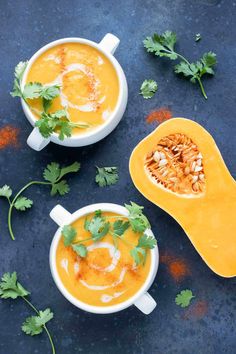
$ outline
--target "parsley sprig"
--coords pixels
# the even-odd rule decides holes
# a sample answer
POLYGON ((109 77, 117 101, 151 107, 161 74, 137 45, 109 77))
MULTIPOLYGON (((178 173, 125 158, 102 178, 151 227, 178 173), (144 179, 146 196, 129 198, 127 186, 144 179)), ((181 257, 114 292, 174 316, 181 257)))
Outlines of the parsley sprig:
POLYGON ((60 140, 64 140, 67 137, 71 137, 72 133, 72 129, 76 127, 78 128, 85 129, 90 127, 90 125, 86 123, 82 122, 78 123, 74 123, 69 120, 68 113, 65 109, 61 109, 54 112, 48 112, 51 107, 54 99, 60 95, 60 86, 56 84, 50 86, 42 84, 38 82, 30 82, 26 84, 22 90, 22 78, 25 70, 27 66, 28 62, 19 62, 15 68, 14 77, 15 75, 13 90, 10 94, 14 97, 18 97, 22 98, 32 111, 38 115, 39 115, 39 119, 36 121, 35 125, 39 130, 41 134, 44 138, 49 138, 55 131, 58 132, 60 140), (32 107, 32 106, 28 100, 41 99, 43 111, 39 111, 32 107))
POLYGON ((33 336, 42 333, 44 329, 49 339, 51 345, 52 353, 54 354, 56 353, 53 341, 50 333, 46 325, 53 317, 53 312, 48 308, 43 311, 37 310, 33 304, 27 298, 31 293, 23 287, 18 281, 16 272, 11 273, 5 273, 2 277, 0 283, 0 297, 3 299, 11 299, 16 300, 14 299, 20 298, 24 300, 31 308, 36 314, 35 316, 31 316, 26 318, 26 319, 22 325, 22 331, 27 334, 33 336))
POLYGON ((146 230, 150 228, 150 224, 146 216, 142 212, 143 208, 132 201, 130 205, 124 204, 129 213, 127 217, 121 215, 103 216, 101 210, 97 210, 91 218, 86 218, 84 224, 84 229, 92 235, 84 240, 77 240, 77 231, 72 225, 65 225, 62 230, 64 245, 72 247, 75 252, 81 257, 86 257, 88 252, 85 243, 88 241, 96 242, 102 240, 108 233, 112 236, 115 248, 117 249, 119 240, 128 244, 131 248, 130 255, 134 260, 136 265, 145 264, 147 254, 147 250, 155 247, 157 243, 155 238, 147 234, 146 230), (139 233, 138 242, 136 246, 130 243, 124 236, 125 232, 130 226, 135 233, 139 233), (116 220, 112 223, 108 220, 111 218, 116 220))
POLYGON ((8 217, 8 227, 12 240, 15 240, 14 234, 12 228, 12 213, 14 209, 21 211, 25 211, 31 208, 33 204, 32 200, 21 195, 27 189, 33 185, 47 185, 51 187, 51 196, 58 194, 62 196, 69 192, 70 188, 67 182, 64 178, 65 174, 78 172, 80 168, 80 163, 76 162, 66 167, 62 167, 57 163, 53 162, 48 164, 46 168, 43 173, 44 181, 32 181, 27 184, 12 198, 12 190, 10 186, 4 185, 0 190, 0 197, 7 199, 9 204, 8 217))
POLYGON ((210 51, 204 54, 198 61, 191 63, 182 55, 176 52, 174 47, 177 41, 177 37, 175 33, 170 31, 167 31, 160 35, 156 33, 151 37, 147 37, 143 42, 145 47, 147 51, 154 54, 159 57, 166 57, 172 60, 180 59, 181 61, 176 65, 174 70, 176 74, 181 74, 189 78, 192 83, 198 83, 201 89, 201 91, 205 99, 207 99, 206 93, 202 83, 202 77, 206 74, 214 75, 213 67, 216 65, 216 54, 210 51))

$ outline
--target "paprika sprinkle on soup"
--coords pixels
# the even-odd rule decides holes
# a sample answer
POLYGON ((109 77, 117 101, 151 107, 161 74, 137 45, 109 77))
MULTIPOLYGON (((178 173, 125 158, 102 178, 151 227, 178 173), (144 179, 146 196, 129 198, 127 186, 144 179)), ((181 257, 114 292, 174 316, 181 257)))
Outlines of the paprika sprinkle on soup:
POLYGON ((5 127, 0 128, 0 150, 10 146, 14 147, 18 147, 19 145, 18 139, 19 129, 15 127, 10 125, 6 125, 5 127))
POLYGON ((163 122, 171 118, 172 118, 172 114, 171 110, 166 107, 161 107, 160 109, 153 111, 146 117, 146 122, 150 124, 154 122, 162 123, 163 122))

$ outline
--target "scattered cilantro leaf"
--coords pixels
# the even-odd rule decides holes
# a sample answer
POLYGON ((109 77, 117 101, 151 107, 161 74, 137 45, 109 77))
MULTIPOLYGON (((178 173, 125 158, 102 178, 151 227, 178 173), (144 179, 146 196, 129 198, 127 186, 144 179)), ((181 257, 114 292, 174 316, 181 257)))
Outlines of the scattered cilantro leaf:
POLYGON ((176 34, 170 31, 166 31, 161 35, 154 33, 153 37, 147 37, 143 42, 145 47, 147 51, 152 53, 159 57, 167 57, 172 60, 181 59, 180 63, 175 66, 175 73, 179 74, 183 74, 184 76, 189 78, 192 83, 198 83, 200 87, 202 93, 205 99, 208 99, 202 83, 201 79, 204 74, 215 75, 212 67, 216 65, 216 54, 212 52, 205 53, 201 59, 193 63, 191 63, 182 55, 176 52, 174 47, 177 40, 176 34))
POLYGON ((21 211, 25 211, 27 209, 31 208, 33 204, 33 201, 25 197, 21 196, 22 197, 18 197, 14 204, 14 206, 17 210, 21 211))
POLYGON ((132 201, 130 205, 126 204, 125 205, 126 209, 129 211, 129 215, 128 217, 131 227, 134 232, 143 232, 148 228, 150 227, 150 224, 146 216, 145 216, 142 211, 144 207, 140 206, 133 202, 132 201))
POLYGON ((4 185, 4 186, 0 188, 0 197, 4 197, 8 199, 10 198, 12 194, 12 190, 8 185, 4 185))
POLYGON ((74 163, 68 166, 64 167, 61 168, 60 173, 60 179, 66 175, 70 173, 74 173, 79 171, 80 167, 80 163, 76 162, 74 162, 74 163))
POLYGON ((56 196, 54 195, 58 194, 62 196, 68 193, 70 190, 68 183, 64 180, 63 180, 59 182, 56 182, 58 183, 52 185, 51 192, 51 196, 56 196))
POLYGON ((76 245, 72 245, 73 250, 81 257, 83 258, 86 257, 88 252, 86 246, 82 244, 74 244, 76 245))
POLYGON ((140 94, 144 97, 142 98, 148 99, 153 97, 158 88, 157 82, 151 79, 149 80, 145 79, 140 88, 140 94))
POLYGON ((141 247, 143 248, 150 249, 154 248, 157 244, 157 242, 155 238, 144 233, 144 234, 140 236, 137 247, 141 247))
POLYGON ((192 291, 187 289, 188 290, 183 290, 178 294, 177 295, 175 299, 175 303, 179 306, 183 307, 188 307, 192 299, 193 298, 194 298, 192 291))
POLYGON ((97 173, 95 179, 96 183, 100 186, 98 187, 103 187, 112 185, 116 184, 119 178, 118 172, 118 168, 116 167, 96 167, 97 169, 97 173))
POLYGON ((11 273, 6 273, 2 276, 0 284, 0 297, 4 299, 9 299, 7 298, 15 299, 18 297, 22 297, 26 296, 30 294, 26 289, 24 289, 22 285, 18 282, 17 278, 17 274, 18 273, 15 272, 11 273))
POLYGON ((59 164, 54 162, 53 162, 49 164, 48 164, 46 168, 43 173, 43 175, 44 179, 52 183, 53 185, 59 178, 61 173, 61 169, 59 164))
POLYGON ((68 246, 72 244, 75 239, 75 238, 77 234, 77 232, 75 228, 70 225, 65 225, 62 230, 63 238, 65 247, 66 246, 68 246))
POLYGON ((200 33, 197 33, 195 36, 195 42, 197 42, 201 40, 202 38, 200 33))
POLYGON ((26 319, 22 326, 22 331, 29 335, 33 336, 36 335, 40 334, 43 330, 46 323, 50 321, 53 317, 53 314, 49 308, 47 308, 47 309, 43 311, 39 311, 39 315, 37 316, 31 316, 27 318, 26 319))

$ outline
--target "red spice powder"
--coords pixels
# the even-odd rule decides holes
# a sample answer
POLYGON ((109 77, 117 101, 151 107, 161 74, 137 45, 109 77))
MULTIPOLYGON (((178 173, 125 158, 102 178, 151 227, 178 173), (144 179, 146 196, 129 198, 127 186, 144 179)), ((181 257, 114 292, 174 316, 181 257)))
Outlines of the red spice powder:
POLYGON ((163 122, 171 118, 172 118, 172 114, 171 110, 166 107, 161 107, 160 109, 153 111, 146 117, 146 122, 150 124, 154 122, 162 123, 163 122))
POLYGON ((198 320, 204 317, 206 314, 208 310, 208 306, 207 302, 203 300, 200 300, 196 302, 187 309, 186 310, 183 316, 183 319, 194 319, 198 320))
POLYGON ((18 147, 19 145, 18 139, 19 129, 10 125, 8 125, 0 129, 0 149, 3 149, 9 146, 18 147))
POLYGON ((178 282, 182 280, 187 276, 191 274, 190 269, 186 261, 182 258, 177 258, 172 255, 168 254, 165 254, 160 257, 160 262, 165 264, 166 265, 171 276, 176 282, 178 282))

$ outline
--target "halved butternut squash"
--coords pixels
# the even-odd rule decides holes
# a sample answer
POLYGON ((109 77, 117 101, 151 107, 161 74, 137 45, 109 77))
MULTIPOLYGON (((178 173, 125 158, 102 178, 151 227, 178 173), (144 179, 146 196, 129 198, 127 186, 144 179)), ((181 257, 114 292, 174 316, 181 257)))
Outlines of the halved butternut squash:
POLYGON ((149 200, 170 214, 182 227, 199 254, 210 268, 219 275, 226 277, 236 276, 236 182, 230 174, 212 136, 201 126, 195 122, 184 118, 174 118, 159 125, 157 129, 140 142, 133 151, 130 158, 130 172, 133 182, 138 190, 149 200))

